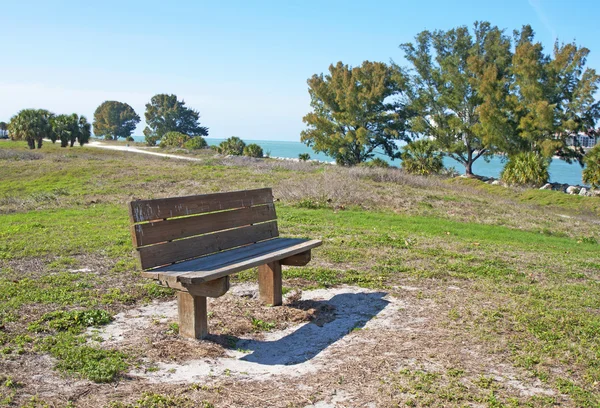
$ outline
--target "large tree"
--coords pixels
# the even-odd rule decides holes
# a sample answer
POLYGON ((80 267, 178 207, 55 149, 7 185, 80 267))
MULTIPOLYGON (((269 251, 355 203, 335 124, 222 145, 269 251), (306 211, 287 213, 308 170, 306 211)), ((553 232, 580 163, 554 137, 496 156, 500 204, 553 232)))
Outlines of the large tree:
POLYGON ((408 140, 406 126, 407 111, 401 101, 400 95, 404 87, 404 76, 398 67, 378 62, 365 61, 361 66, 354 68, 339 62, 335 65, 330 65, 328 75, 314 75, 308 80, 309 92, 313 111, 304 116, 303 120, 309 127, 301 133, 301 141, 311 147, 317 152, 323 152, 335 159, 338 164, 347 165, 356 165, 373 157, 376 149, 380 149, 393 159, 398 156, 396 140, 408 140))
POLYGON ((505 116, 514 118, 514 133, 519 136, 515 141, 515 147, 521 151, 535 151, 548 158, 556 154, 568 162, 576 160, 583 164, 583 149, 578 145, 568 146, 573 142, 577 143, 577 139, 572 137, 580 133, 595 134, 595 125, 600 115, 600 107, 594 96, 600 83, 600 78, 594 69, 585 67, 589 50, 572 43, 563 44, 555 43, 552 55, 545 55, 541 42, 535 42, 533 29, 529 26, 525 26, 519 31, 515 31, 515 48, 512 64, 513 81, 510 85, 511 95, 507 104, 505 116))
POLYGON ((511 61, 511 40, 499 28, 484 22, 475 24, 472 32, 465 26, 445 31, 424 31, 415 36, 415 43, 407 43, 399 46, 405 53, 406 59, 412 64, 411 87, 411 107, 417 113, 411 121, 411 128, 414 132, 434 139, 438 147, 465 167, 465 173, 471 176, 473 163, 482 156, 490 156, 499 150, 503 144, 507 129, 500 123, 492 122, 498 115, 498 101, 505 101, 507 89, 506 85, 511 61), (484 111, 490 119, 488 123, 483 124, 480 115, 484 111), (498 128, 495 132, 488 132, 485 126, 498 128))
POLYGON ((165 134, 172 131, 177 132, 191 136, 208 136, 208 128, 200 125, 199 119, 200 117, 199 112, 185 106, 185 102, 178 100, 176 95, 172 94, 157 94, 151 98, 150 103, 146 104, 146 109, 145 116, 147 127, 143 130, 148 144, 153 145, 165 134))
POLYGON ((25 140, 30 149, 35 149, 36 143, 38 148, 42 147, 43 138, 55 139, 51 124, 53 114, 47 110, 39 109, 24 109, 12 117, 8 126, 10 136, 12 140, 25 140))
POLYGON ((61 147, 74 146, 75 142, 78 142, 81 146, 86 143, 88 143, 91 133, 91 127, 84 115, 80 116, 74 113, 70 115, 57 115, 51 119, 51 123, 54 137, 61 141, 61 147))
POLYGON ((104 137, 105 139, 116 140, 120 137, 125 138, 130 137, 140 121, 140 118, 132 107, 126 103, 115 101, 105 101, 97 108, 94 114, 93 130, 95 135, 104 137))

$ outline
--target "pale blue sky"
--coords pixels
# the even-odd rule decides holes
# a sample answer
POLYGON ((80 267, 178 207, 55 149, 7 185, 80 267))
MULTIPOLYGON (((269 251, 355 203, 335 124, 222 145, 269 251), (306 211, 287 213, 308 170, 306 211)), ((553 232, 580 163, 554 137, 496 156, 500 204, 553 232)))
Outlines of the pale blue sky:
MULTIPOLYGON (((561 41, 573 41, 592 49, 588 64, 600 71, 600 2, 592 0, 420 1, 239 1, 217 2, 185 1, 103 1, 99 2, 2 0, 0 24, 0 42, 2 50, 0 69, 0 120, 7 120, 21 108, 45 108, 58 113, 78 112, 92 119, 95 108, 106 99, 129 102, 143 119, 144 105, 155 93, 174 93, 200 112, 202 124, 210 128, 210 137, 222 138, 235 135, 245 139, 272 140, 297 140, 304 126, 301 119, 310 109, 306 81, 312 74, 326 71, 329 65, 340 60, 351 65, 358 65, 364 60, 404 62, 398 44, 412 40, 422 29, 447 29, 460 25, 470 25, 476 20, 486 20, 510 31, 530 23, 549 53, 556 37, 561 41)), ((134 134, 142 134, 143 121, 134 134)))

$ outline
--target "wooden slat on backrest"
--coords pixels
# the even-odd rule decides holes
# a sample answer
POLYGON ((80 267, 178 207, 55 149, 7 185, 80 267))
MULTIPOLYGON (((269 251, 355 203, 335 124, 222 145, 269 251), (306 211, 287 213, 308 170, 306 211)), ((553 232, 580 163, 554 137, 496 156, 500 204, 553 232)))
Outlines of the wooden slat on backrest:
POLYGON ((261 189, 201 195, 150 200, 139 200, 130 202, 130 212, 132 220, 135 223, 190 215, 239 208, 250 207, 273 202, 272 190, 268 188, 261 189))
POLYGON ((217 231, 249 225, 277 219, 276 218, 274 203, 269 204, 220 212, 166 220, 134 225, 134 232, 137 246, 144 246, 217 231))
POLYGON ((271 188, 181 197, 134 201, 130 203, 131 232, 134 245, 138 250, 141 266, 146 269, 169 264, 248 244, 270 239, 278 236, 275 210, 271 188))
POLYGON ((275 221, 208 234, 179 240, 156 245, 152 245, 139 248, 139 254, 142 269, 147 269, 201 256, 224 250, 233 248, 273 238, 278 236, 277 222, 275 221))

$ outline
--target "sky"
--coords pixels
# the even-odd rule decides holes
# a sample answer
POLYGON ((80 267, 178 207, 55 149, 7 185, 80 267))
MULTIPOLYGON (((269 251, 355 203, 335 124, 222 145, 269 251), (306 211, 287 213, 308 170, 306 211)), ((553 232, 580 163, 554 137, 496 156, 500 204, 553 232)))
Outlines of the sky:
POLYGON ((421 30, 449 29, 481 20, 489 21, 510 33, 525 24, 531 24, 548 54, 556 40, 576 43, 591 49, 587 65, 600 71, 600 25, 595 21, 600 14, 600 2, 595 0, 411 1, 406 0, 384 1, 312 1, 308 0, 252 1, 151 1, 106 0, 101 2, 1 0, 0 39, 0 120, 6 121, 23 108, 45 108, 58 114, 75 112, 87 116, 90 121, 97 106, 107 99, 129 103, 143 119, 134 134, 142 135, 145 105, 155 93, 172 93, 200 112, 202 125, 209 127, 209 137, 224 138, 235 135, 245 140, 275 140, 298 141, 304 127, 302 117, 310 111, 307 78, 328 70, 329 65, 340 61, 356 67, 366 60, 406 64, 398 44, 412 41, 421 30))

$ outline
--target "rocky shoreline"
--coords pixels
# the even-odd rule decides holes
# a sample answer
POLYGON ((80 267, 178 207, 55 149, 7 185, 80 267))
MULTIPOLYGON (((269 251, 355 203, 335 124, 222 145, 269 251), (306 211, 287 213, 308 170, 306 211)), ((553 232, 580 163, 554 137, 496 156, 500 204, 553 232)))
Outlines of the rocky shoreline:
MULTIPOLYGON (((565 184, 559 183, 547 183, 538 189, 542 190, 546 190, 559 191, 571 195, 575 195, 591 197, 600 197, 600 189, 594 189, 587 186, 565 184)), ((477 178, 483 182, 487 184, 494 185, 500 185, 506 187, 509 185, 498 179, 487 177, 483 177, 479 176, 475 178, 477 178)))

